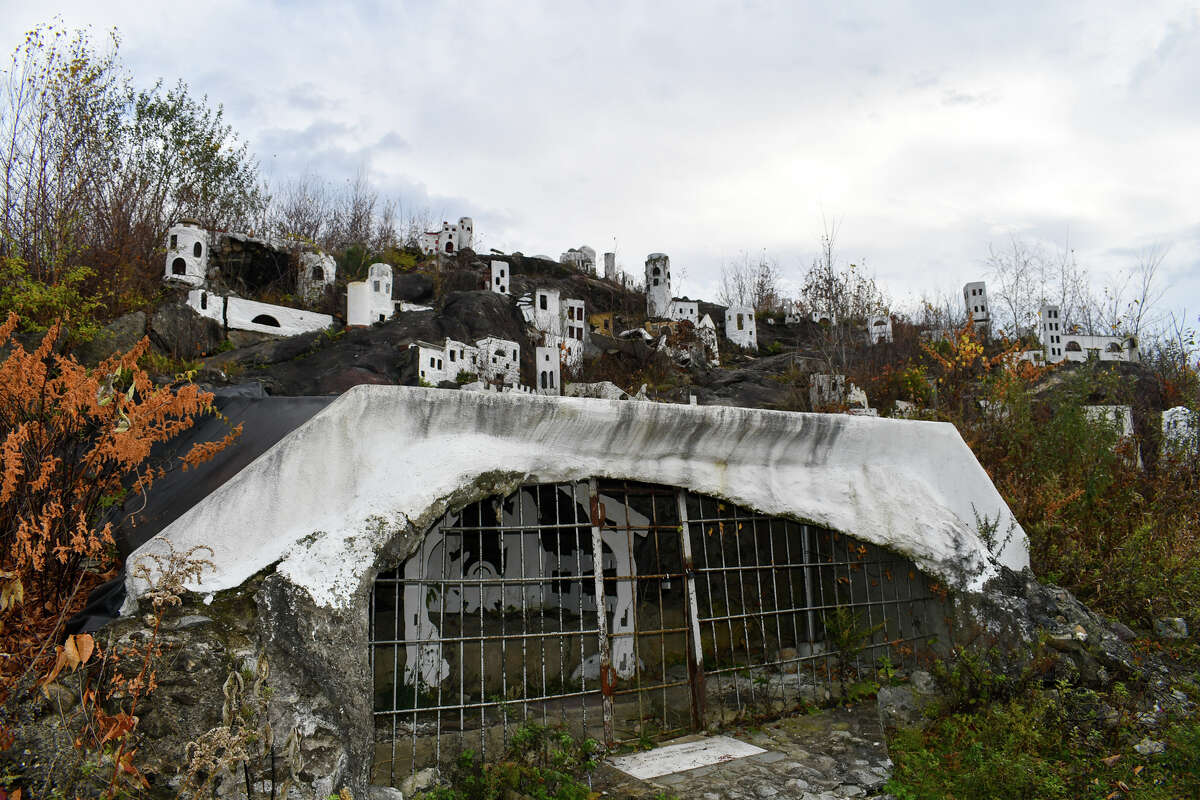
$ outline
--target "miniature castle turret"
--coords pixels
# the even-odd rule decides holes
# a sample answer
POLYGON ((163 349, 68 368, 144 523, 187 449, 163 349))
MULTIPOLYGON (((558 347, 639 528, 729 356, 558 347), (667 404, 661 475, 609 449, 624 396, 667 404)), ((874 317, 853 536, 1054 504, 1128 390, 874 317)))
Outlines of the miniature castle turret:
POLYGON ((670 272, 669 256, 662 253, 653 253, 648 255, 645 264, 647 308, 647 317, 652 318, 665 318, 669 316, 671 303, 670 272))

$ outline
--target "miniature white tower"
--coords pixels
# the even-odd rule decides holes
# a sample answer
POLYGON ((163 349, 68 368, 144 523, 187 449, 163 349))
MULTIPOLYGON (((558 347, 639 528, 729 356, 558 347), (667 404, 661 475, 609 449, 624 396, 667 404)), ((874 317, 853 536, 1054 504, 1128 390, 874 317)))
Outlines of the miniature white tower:
POLYGON ((747 349, 756 351, 757 347, 755 314, 753 308, 746 306, 733 306, 726 309, 725 332, 726 338, 735 344, 747 349))
POLYGON ((535 348, 535 358, 537 378, 535 388, 538 394, 545 395, 559 395, 561 387, 561 361, 559 348, 555 346, 535 348))
POLYGON ((967 312, 977 328, 987 328, 990 323, 990 313, 987 298, 985 281, 969 282, 963 287, 963 294, 967 312))
POLYGON ((505 261, 491 260, 491 280, 489 285, 490 291, 508 296, 510 279, 509 269, 510 265, 505 261))
POLYGON ((469 249, 473 249, 473 218, 463 217, 458 220, 456 235, 456 250, 469 249))
POLYGON ((604 264, 604 273, 603 277, 608 280, 612 281, 616 281, 616 276, 615 253, 611 252, 607 252, 603 254, 604 264))
POLYGON ((182 220, 168 230, 167 251, 163 278, 165 282, 182 284, 192 287, 203 286, 207 278, 208 240, 207 231, 191 220, 182 220))
POLYGON ((647 303, 647 317, 652 318, 666 318, 669 314, 671 302, 670 273, 670 267, 668 255, 661 253, 653 253, 648 255, 645 264, 647 303))
POLYGON ((368 279, 364 282, 352 282, 347 285, 347 325, 365 326, 388 320, 394 314, 394 304, 392 300, 392 284, 393 274, 391 265, 377 263, 371 265, 368 271, 368 279))
POLYGON ((1049 363, 1056 363, 1063 360, 1064 354, 1062 339, 1062 324, 1059 307, 1053 305, 1045 304, 1039 310, 1039 338, 1044 350, 1045 359, 1049 363))

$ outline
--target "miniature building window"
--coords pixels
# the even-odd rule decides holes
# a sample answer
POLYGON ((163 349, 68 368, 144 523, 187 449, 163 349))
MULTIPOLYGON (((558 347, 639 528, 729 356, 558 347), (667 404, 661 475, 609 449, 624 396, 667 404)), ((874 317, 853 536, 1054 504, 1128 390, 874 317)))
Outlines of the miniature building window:
POLYGON ((539 301, 540 309, 547 310, 548 306, 548 302, 547 295, 541 294, 543 295, 539 295, 539 301))
POLYGON ((512 352, 512 357, 514 360, 518 359, 518 351, 514 349, 512 352))
POLYGON ((194 257, 198 258, 202 256, 202 246, 200 242, 195 242, 193 249, 193 253, 194 257))
POLYGON ((1081 345, 1076 341, 1068 341, 1068 342, 1065 346, 1066 351, 1071 352, 1082 352, 1081 345))
POLYGON ((176 257, 172 263, 172 274, 179 275, 186 274, 186 263, 185 259, 181 257, 176 257))
POLYGON ((314 281, 325 281, 324 269, 320 266, 314 266, 311 271, 310 275, 310 279, 314 281))
POLYGON ((208 297, 207 292, 202 292, 200 300, 201 310, 207 310, 208 306, 208 297))
POLYGON ((173 249, 177 248, 178 242, 177 243, 178 238, 176 234, 172 234, 170 237, 170 243, 169 248, 173 249))
POLYGON ((449 359, 452 364, 456 361, 456 353, 453 349, 449 353, 449 359))
POLYGON ((448 241, 445 246, 445 252, 448 253, 452 253, 453 251, 453 243, 448 241))
POLYGON ((739 330, 744 330, 744 325, 743 314, 738 313, 736 318, 737 328, 739 330))
POLYGON ((277 319, 272 316, 264 314, 260 314, 251 320, 252 323, 271 327, 281 327, 277 319))
POLYGON ((1111 342, 1106 346, 1106 351, 1110 353, 1120 353, 1122 349, 1121 345, 1117 342, 1111 342))
POLYGON ((547 375, 549 374, 545 371, 542 371, 540 377, 540 388, 544 389, 548 388, 548 380, 547 375))
POLYGON ((658 286, 659 284, 659 280, 657 277, 653 279, 653 286, 658 286))
POLYGON ((436 362, 435 358, 431 356, 429 359, 429 364, 430 368, 435 368, 436 364, 436 362))
POLYGON ((443 367, 443 363, 442 359, 438 359, 437 362, 437 369, 441 370, 443 367))
POLYGON ((381 285, 379 280, 375 280, 373 283, 373 291, 377 293, 381 291, 381 285))
MULTIPOLYGON (((705 728, 706 718, 722 718, 724 709, 754 714, 791 706, 804 686, 836 691, 853 682, 877 680, 880 661, 924 657, 947 612, 937 588, 911 561, 866 542, 830 530, 764 514, 685 489, 619 480, 533 484, 450 511, 431 526, 415 555, 375 579, 369 610, 370 671, 373 677, 375 784, 384 784, 472 748, 486 759, 489 748, 503 749, 521 718, 556 721, 576 735, 602 739, 606 746, 636 740, 647 725, 665 737, 705 728), (867 632, 844 653, 836 653, 836 636, 848 616, 867 632)), ((552 372, 538 377, 551 389, 552 372)))

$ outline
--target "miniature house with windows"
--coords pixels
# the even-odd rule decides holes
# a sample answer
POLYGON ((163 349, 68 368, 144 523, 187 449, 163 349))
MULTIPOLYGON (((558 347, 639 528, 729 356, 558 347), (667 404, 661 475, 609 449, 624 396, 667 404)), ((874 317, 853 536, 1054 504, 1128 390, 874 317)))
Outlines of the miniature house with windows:
POLYGON ((893 341, 893 329, 891 317, 887 315, 870 316, 867 321, 868 341, 872 344, 889 343, 893 341))
POLYGON ((316 303, 335 285, 337 268, 336 262, 332 256, 319 252, 306 252, 299 255, 299 269, 297 279, 297 293, 305 302, 316 303))
POLYGON ((581 362, 588 332, 585 302, 579 299, 561 299, 559 290, 554 289, 538 288, 531 294, 522 296, 517 303, 527 323, 542 334, 542 345, 549 347, 556 347, 564 353, 565 363, 573 367, 578 366, 581 362))
POLYGON ((515 386, 520 384, 520 347, 516 342, 495 337, 486 337, 475 342, 478 349, 477 374, 482 380, 493 383, 515 386))
POLYGON ((704 314, 696 325, 696 335, 704 346, 709 366, 718 366, 720 362, 718 343, 719 338, 716 326, 710 315, 704 314))
POLYGON ((982 281, 966 283, 963 288, 963 294, 967 312, 975 327, 981 330, 985 330, 989 327, 991 319, 986 292, 986 284, 982 281))
POLYGON ((787 300, 783 302, 784 322, 785 325, 798 325, 802 320, 802 314, 798 303, 794 300, 787 300))
POLYGON ((814 323, 825 326, 829 326, 836 325, 837 321, 837 317, 832 311, 824 310, 813 310, 811 314, 811 318, 814 323))
POLYGON ((510 264, 504 261, 492 260, 490 266, 490 279, 489 288, 492 292, 504 295, 509 295, 510 277, 510 264))
POLYGON ((1040 307, 1038 333, 1042 346, 1041 359, 1034 358, 1029 360, 1043 360, 1047 363, 1094 361, 1138 361, 1138 348, 1136 340, 1132 337, 1086 335, 1074 333, 1070 326, 1064 323, 1058 306, 1046 304, 1040 307))
POLYGON ((209 251, 209 241, 208 232, 197 223, 190 220, 182 220, 168 230, 167 249, 164 276, 164 282, 193 287, 203 286, 206 282, 209 251))
POLYGON ((327 328, 334 323, 331 316, 289 307, 255 301, 242 295, 275 290, 296 294, 311 302, 320 298, 334 279, 336 268, 332 258, 320 253, 302 253, 294 261, 292 254, 274 242, 236 233, 211 234, 194 222, 184 220, 168 230, 164 282, 169 286, 190 288, 185 303, 200 315, 217 321, 225 330, 240 330, 282 336, 290 336, 327 328))
POLYGON ((748 306, 731 306, 725 310, 725 337, 731 342, 739 346, 752 351, 757 351, 755 314, 754 309, 748 306))
POLYGON ((369 267, 367 280, 347 283, 347 326, 367 326, 390 319, 394 313, 395 307, 392 297, 393 270, 389 264, 375 263, 369 267))
POLYGON ((653 253, 648 255, 645 264, 646 291, 647 301, 647 317, 652 319, 669 317, 671 302, 671 287, 670 264, 668 256, 662 253, 653 253))
POLYGON ((535 348, 536 377, 535 391, 541 395, 559 395, 561 390, 561 351, 556 347, 539 347, 535 348))
POLYGON ((473 220, 468 217, 463 217, 454 225, 444 221, 441 230, 421 233, 418 238, 418 244, 423 253, 427 255, 439 254, 444 255, 452 255, 460 250, 473 248, 473 220))
POLYGON ((1200 413, 1183 406, 1177 406, 1162 412, 1162 446, 1165 451, 1176 454, 1194 456, 1200 449, 1200 413))
POLYGON ((699 313, 699 305, 698 301, 693 301, 685 297, 683 298, 674 298, 671 303, 668 316, 669 319, 677 321, 688 321, 694 325, 698 324, 700 318, 699 313))

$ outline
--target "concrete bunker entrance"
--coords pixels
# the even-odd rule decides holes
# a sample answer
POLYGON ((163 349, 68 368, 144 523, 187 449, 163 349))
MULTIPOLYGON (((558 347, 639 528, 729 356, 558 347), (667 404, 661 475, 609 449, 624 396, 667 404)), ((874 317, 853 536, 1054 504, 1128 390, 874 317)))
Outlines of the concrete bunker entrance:
POLYGON ((787 712, 803 703, 822 704, 858 681, 873 679, 885 658, 897 664, 927 646, 943 627, 943 592, 909 560, 872 544, 814 525, 768 515, 687 489, 621 480, 596 479, 531 485, 449 511, 431 526, 417 551, 397 567, 376 576, 370 603, 370 665, 374 683, 373 783, 395 783, 420 768, 448 764, 464 749, 497 754, 525 721, 555 724, 610 745, 685 732, 750 714, 787 712))

